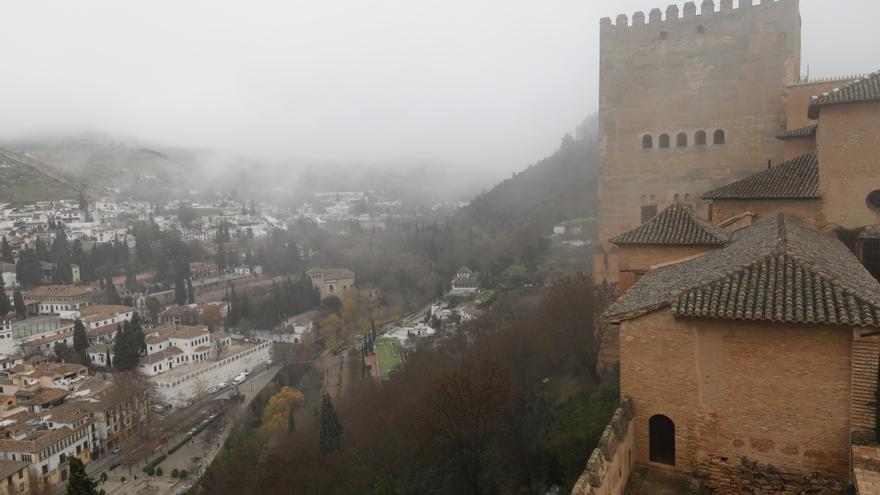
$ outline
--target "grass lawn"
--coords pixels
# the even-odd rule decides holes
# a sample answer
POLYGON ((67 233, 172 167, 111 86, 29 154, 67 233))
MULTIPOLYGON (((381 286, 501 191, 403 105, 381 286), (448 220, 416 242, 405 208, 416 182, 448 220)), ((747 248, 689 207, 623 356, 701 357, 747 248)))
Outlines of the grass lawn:
POLYGON ((377 363, 379 368, 379 372, 382 378, 387 378, 390 371, 399 365, 401 361, 399 350, 399 343, 395 338, 379 338, 375 343, 375 347, 377 358, 377 363))

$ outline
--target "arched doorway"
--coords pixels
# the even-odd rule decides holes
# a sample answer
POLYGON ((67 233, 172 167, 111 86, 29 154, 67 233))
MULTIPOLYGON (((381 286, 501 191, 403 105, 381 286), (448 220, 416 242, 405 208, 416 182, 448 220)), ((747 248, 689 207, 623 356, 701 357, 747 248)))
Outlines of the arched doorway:
POLYGON ((675 426, 672 420, 666 416, 658 414, 651 417, 649 421, 649 445, 650 461, 670 465, 674 465, 675 461, 675 426))

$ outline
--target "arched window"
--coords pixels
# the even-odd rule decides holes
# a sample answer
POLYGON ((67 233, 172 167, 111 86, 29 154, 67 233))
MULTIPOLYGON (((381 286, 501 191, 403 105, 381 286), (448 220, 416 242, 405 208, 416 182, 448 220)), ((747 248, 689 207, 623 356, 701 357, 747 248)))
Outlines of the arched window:
POLYGON ((677 134, 676 142, 676 146, 680 148, 685 147, 687 147, 687 134, 683 132, 681 132, 677 134))
POLYGON ((696 146, 703 146, 707 144, 707 137, 705 132, 701 130, 695 133, 694 141, 696 146))
POLYGON ((723 130, 719 129, 714 132, 713 141, 714 145, 721 145, 725 144, 725 134, 723 130))
POLYGON ((659 137, 659 148, 663 149, 664 148, 669 148, 670 146, 670 138, 668 134, 663 133, 659 137))
POLYGON ((653 147, 653 139, 651 135, 647 134, 643 136, 642 141, 642 149, 646 149, 645 150, 654 148, 653 147))
POLYGON ((671 419, 664 415, 659 414, 652 416, 649 420, 649 457, 650 461, 671 465, 675 464, 675 426, 671 419))

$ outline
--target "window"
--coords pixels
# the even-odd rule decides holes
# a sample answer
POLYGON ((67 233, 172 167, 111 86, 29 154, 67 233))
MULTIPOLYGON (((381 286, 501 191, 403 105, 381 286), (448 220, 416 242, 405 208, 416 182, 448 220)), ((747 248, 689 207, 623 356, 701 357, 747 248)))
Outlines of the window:
POLYGON ((705 132, 701 130, 695 133, 694 142, 695 146, 705 146, 707 143, 707 137, 705 132))
POLYGON ((880 209, 880 190, 875 190, 867 195, 866 201, 867 205, 871 208, 880 209))
POLYGON ((725 144, 725 133, 723 130, 719 129, 714 132, 713 139, 713 144, 717 145, 721 145, 725 144))
POLYGON ((651 135, 647 134, 642 137, 642 149, 646 149, 645 150, 654 148, 653 147, 653 139, 651 135))
POLYGON ((687 147, 687 134, 683 132, 681 132, 677 134, 676 142, 676 146, 680 148, 685 147, 687 147))
POLYGON ((663 133, 659 137, 659 148, 663 149, 671 147, 670 146, 670 138, 668 134, 663 133))

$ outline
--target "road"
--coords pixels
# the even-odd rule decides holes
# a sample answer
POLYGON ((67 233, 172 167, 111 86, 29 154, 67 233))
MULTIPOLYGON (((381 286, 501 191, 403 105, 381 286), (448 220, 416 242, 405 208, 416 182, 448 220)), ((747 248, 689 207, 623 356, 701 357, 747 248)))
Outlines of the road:
MULTIPOLYGON (((188 432, 212 412, 222 406, 217 400, 229 398, 237 389, 234 385, 212 394, 207 395, 190 407, 177 409, 153 422, 148 431, 147 436, 135 444, 127 447, 127 451, 116 454, 109 453, 86 466, 86 472, 94 479, 99 479, 101 474, 105 472, 113 479, 124 476, 130 479, 145 477, 142 469, 150 458, 155 458, 158 452, 164 452, 184 439, 188 432)), ((236 405, 245 408, 256 394, 269 383, 283 367, 280 363, 264 369, 260 371, 256 371, 237 387, 244 396, 244 402, 236 405)), ((54 487, 49 493, 59 495, 65 492, 67 484, 61 484, 54 487)), ((112 487, 112 482, 105 490, 109 494, 121 492, 114 489, 106 489, 112 487)), ((213 451, 206 459, 209 463, 217 453, 213 451)), ((124 485, 120 484, 117 488, 122 489, 124 485)))

